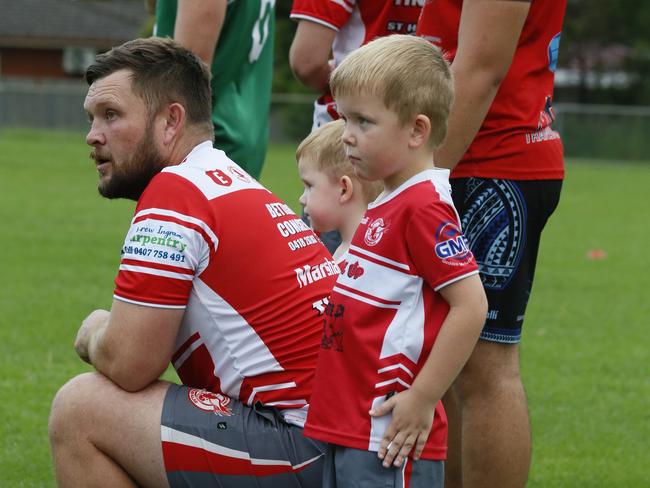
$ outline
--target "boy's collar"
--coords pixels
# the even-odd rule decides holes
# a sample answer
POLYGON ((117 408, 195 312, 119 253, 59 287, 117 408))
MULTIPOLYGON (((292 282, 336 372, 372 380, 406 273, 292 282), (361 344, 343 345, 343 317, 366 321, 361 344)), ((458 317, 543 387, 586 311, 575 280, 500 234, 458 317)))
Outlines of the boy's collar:
POLYGON ((447 183, 449 180, 450 169, 438 168, 435 167, 426 169, 414 175, 400 185, 395 189, 387 193, 383 192, 372 202, 368 205, 368 209, 378 206, 391 200, 408 188, 422 182, 432 180, 438 180, 442 179, 447 183))

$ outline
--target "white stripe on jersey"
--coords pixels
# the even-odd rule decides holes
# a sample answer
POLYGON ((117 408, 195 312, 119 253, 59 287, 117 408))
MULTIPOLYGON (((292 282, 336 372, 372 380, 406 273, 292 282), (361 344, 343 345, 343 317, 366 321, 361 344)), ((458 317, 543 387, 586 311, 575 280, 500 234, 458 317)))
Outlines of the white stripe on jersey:
MULTIPOLYGON (((389 424, 392 419, 392 413, 379 417, 374 417, 370 416, 370 434, 368 446, 368 451, 378 451, 380 446, 380 441, 388 427, 389 424)), ((373 399, 371 408, 376 409, 386 401, 386 396, 380 396, 373 399)))
POLYGON ((125 264, 121 264, 119 267, 119 270, 124 271, 136 272, 165 277, 182 280, 190 281, 194 279, 194 275, 190 274, 177 273, 165 270, 140 266, 129 265, 125 264))
MULTIPOLYGON (((249 405, 253 405, 253 401, 255 396, 258 392, 270 391, 296 387, 297 386, 295 382, 287 382, 287 383, 259 386, 253 388, 251 393, 246 403, 249 405)), ((304 404, 308 403, 304 400, 304 404)))
POLYGON ((280 401, 274 402, 268 402, 264 404, 265 406, 286 405, 294 405, 303 406, 307 404, 308 402, 304 399, 301 399, 297 400, 280 401))
POLYGON ((401 369, 407 373, 411 378, 414 378, 414 373, 410 371, 407 367, 400 363, 396 364, 379 369, 378 372, 379 374, 396 369, 401 369))
MULTIPOLYGON (((144 217, 150 214, 154 215, 157 214, 172 217, 177 219, 200 227, 211 240, 212 247, 217 251, 219 240, 210 227, 201 220, 197 218, 166 209, 154 208, 149 208, 140 211, 133 217, 132 224, 139 218, 144 217)), ((156 220, 154 216, 151 220, 156 220)))
POLYGON ((389 264, 398 268, 402 269, 406 271, 410 271, 410 268, 408 264, 401 263, 382 256, 380 255, 355 246, 351 245, 348 251, 354 251, 354 253, 374 259, 384 263, 389 264))
POLYGON ((338 32, 339 28, 338 27, 330 23, 318 18, 307 15, 301 14, 293 14, 289 17, 293 20, 307 20, 314 23, 322 25, 331 29, 338 32))
POLYGON ((389 385, 389 384, 398 383, 405 387, 406 389, 410 388, 411 384, 404 381, 399 378, 395 378, 390 380, 385 381, 375 384, 375 388, 380 388, 389 385))
POLYGON ((176 309, 182 310, 186 308, 186 305, 169 305, 155 304, 147 302, 143 302, 129 299, 114 294, 113 297, 114 299, 133 304, 138 305, 149 307, 157 308, 176 309))
POLYGON ((341 6, 347 11, 351 13, 353 10, 354 6, 356 2, 348 0, 349 1, 343 0, 329 0, 333 3, 337 4, 341 6))
POLYGON ((480 271, 476 270, 457 277, 441 284, 437 286, 434 290, 437 291, 443 288, 444 287, 461 280, 478 273, 480 271))
MULTIPOLYGON (((215 365, 214 374, 220 379, 221 391, 232 398, 238 398, 243 380, 245 378, 276 371, 283 371, 282 367, 257 333, 243 317, 226 301, 200 279, 196 278, 193 283, 193 287, 183 321, 177 337, 176 351, 196 332, 200 334, 215 365), (214 325, 215 317, 219 318, 218 326, 214 325)), ((179 367, 183 364, 178 360, 174 367, 179 367)))
POLYGON ((399 309, 400 305, 398 304, 388 304, 377 301, 365 296, 358 294, 354 293, 350 290, 343 289, 335 285, 332 290, 344 295, 348 296, 357 300, 380 308, 399 309))
POLYGON ((183 364, 196 349, 203 345, 203 341, 201 337, 197 337, 186 349, 173 363, 174 368, 177 369, 183 364))

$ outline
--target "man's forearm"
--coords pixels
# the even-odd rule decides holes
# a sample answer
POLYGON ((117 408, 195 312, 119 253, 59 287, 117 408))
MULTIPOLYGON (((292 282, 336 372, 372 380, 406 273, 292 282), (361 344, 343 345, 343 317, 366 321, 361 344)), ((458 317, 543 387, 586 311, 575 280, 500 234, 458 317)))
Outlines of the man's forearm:
POLYGON ((177 14, 174 32, 174 39, 199 57, 210 67, 225 18, 227 0, 178 0, 177 14))

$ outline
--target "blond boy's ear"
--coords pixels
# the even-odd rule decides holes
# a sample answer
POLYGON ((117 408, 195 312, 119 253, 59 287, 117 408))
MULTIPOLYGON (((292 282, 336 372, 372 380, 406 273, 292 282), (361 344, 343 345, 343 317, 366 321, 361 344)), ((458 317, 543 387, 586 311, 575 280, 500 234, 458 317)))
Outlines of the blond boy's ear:
POLYGON ((346 203, 351 200, 354 192, 354 187, 353 182, 349 176, 345 175, 339 179, 339 186, 340 190, 339 203, 342 204, 346 203))
POLYGON ((410 148, 416 148, 428 143, 431 132, 431 123, 429 117, 423 114, 418 114, 412 122, 410 138, 410 148))

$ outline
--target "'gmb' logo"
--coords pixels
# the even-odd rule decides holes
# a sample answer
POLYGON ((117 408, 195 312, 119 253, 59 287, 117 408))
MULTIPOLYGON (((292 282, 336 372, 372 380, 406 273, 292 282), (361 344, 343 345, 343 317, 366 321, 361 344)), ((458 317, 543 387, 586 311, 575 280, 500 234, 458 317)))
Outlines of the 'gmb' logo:
POLYGON ((465 264, 471 260, 472 254, 470 250, 466 239, 456 224, 449 222, 445 222, 439 227, 435 237, 436 238, 435 253, 445 264, 456 265, 461 265, 465 264))

